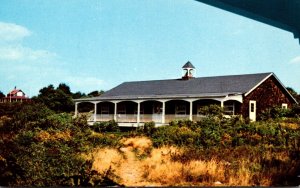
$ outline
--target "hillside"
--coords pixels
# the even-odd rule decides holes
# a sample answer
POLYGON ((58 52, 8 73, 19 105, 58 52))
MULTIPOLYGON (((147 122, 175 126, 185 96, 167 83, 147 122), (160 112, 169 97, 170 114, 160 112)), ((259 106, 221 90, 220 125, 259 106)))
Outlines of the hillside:
POLYGON ((300 172, 300 154, 299 150, 300 126, 300 120, 297 114, 293 117, 287 117, 291 112, 278 111, 272 114, 265 114, 265 120, 257 122, 250 122, 240 117, 233 117, 229 119, 216 115, 210 115, 197 122, 185 121, 173 121, 167 126, 156 128, 151 122, 142 127, 128 131, 120 130, 116 123, 112 121, 88 126, 85 117, 72 118, 72 114, 64 113, 55 113, 42 104, 25 104, 20 106, 11 113, 0 117, 0 186, 77 186, 115 185, 138 186, 162 186, 177 185, 188 186, 192 185, 207 186, 231 186, 236 185, 253 186, 290 186, 299 184, 297 176, 300 172))

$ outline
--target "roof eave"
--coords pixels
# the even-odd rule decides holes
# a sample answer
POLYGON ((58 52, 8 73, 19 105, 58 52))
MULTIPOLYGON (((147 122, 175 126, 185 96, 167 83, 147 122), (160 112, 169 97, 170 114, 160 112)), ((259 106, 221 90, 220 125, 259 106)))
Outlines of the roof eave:
POLYGON ((246 96, 248 95, 253 91, 264 82, 270 77, 274 74, 272 73, 271 73, 268 75, 257 84, 247 92, 243 95, 246 96))
POLYGON ((274 73, 273 75, 275 78, 279 83, 280 85, 281 83, 281 85, 288 94, 292 99, 292 101, 293 99, 295 103, 298 104, 298 102, 290 93, 283 84, 277 77, 274 73))
POLYGON ((200 94, 195 95, 191 94, 192 95, 165 95, 147 96, 122 96, 104 97, 97 97, 87 98, 77 99, 73 99, 74 102, 81 102, 96 101, 100 101, 119 100, 150 100, 171 99, 181 99, 200 98, 198 99, 205 98, 220 98, 225 97, 229 95, 242 95, 242 93, 238 92, 232 92, 230 93, 214 93, 206 94, 198 95, 200 94))
POLYGON ((290 94, 286 88, 282 83, 277 77, 274 73, 271 73, 267 76, 256 85, 254 87, 244 94, 245 97, 251 93, 253 91, 264 82, 269 78, 272 76, 274 76, 274 77, 278 82, 284 89, 296 104, 298 104, 297 100, 290 94))

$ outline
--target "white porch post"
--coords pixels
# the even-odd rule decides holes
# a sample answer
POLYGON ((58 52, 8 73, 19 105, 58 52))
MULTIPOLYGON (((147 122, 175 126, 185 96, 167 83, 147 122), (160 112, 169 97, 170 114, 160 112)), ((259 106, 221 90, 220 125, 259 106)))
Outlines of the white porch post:
POLYGON ((225 107, 224 106, 224 101, 222 99, 221 104, 221 108, 225 107))
POLYGON ((163 125, 165 122, 165 101, 162 101, 162 120, 161 121, 163 125))
POLYGON ((75 117, 77 117, 78 113, 78 102, 75 102, 75 117))
POLYGON ((140 120, 140 102, 137 102, 137 123, 139 126, 140 120))
POLYGON ((190 111, 189 120, 192 121, 193 119, 193 115, 192 117, 193 113, 193 101, 190 101, 190 111))
POLYGON ((114 102, 114 118, 113 116, 115 122, 116 120, 117 122, 117 102, 114 102))
POLYGON ((97 110, 97 103, 95 101, 94 106, 94 122, 96 122, 97 110))

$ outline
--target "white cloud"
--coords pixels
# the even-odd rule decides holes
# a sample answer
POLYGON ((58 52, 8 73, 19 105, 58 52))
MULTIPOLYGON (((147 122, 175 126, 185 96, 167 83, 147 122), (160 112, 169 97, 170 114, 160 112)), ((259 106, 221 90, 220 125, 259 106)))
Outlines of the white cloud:
POLYGON ((14 23, 10 23, 0 22, 0 62, 1 60, 10 61, 26 61, 45 60, 45 58, 49 58, 57 56, 55 55, 57 54, 41 49, 33 49, 29 47, 25 46, 22 45, 22 43, 21 39, 24 39, 23 38, 31 35, 31 31, 30 31, 25 27, 18 25, 14 23))
POLYGON ((289 63, 292 64, 300 64, 300 56, 298 56, 296 57, 292 59, 291 59, 289 63))
POLYGON ((49 58, 57 56, 55 55, 57 54, 44 50, 34 50, 30 48, 24 47, 20 45, 16 46, 8 46, 0 47, 0 60, 9 60, 13 61, 18 60, 35 60, 49 58))
POLYGON ((1 47, 0 50, 0 60, 17 60, 22 58, 23 56, 22 52, 19 50, 15 48, 7 47, 1 47))
POLYGON ((0 22, 0 41, 11 41, 23 39, 23 38, 31 35, 31 32, 26 28, 22 26, 12 23, 10 23, 0 22))

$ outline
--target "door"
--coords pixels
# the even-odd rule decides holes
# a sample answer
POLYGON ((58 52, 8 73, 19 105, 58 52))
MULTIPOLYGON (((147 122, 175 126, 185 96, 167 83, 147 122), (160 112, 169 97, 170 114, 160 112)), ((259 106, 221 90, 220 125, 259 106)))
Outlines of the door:
POLYGON ((161 122, 162 118, 162 108, 161 104, 154 104, 153 107, 152 121, 156 122, 157 123, 161 122))
POLYGON ((256 101, 252 100, 250 100, 249 105, 249 117, 250 121, 256 121, 256 101))

